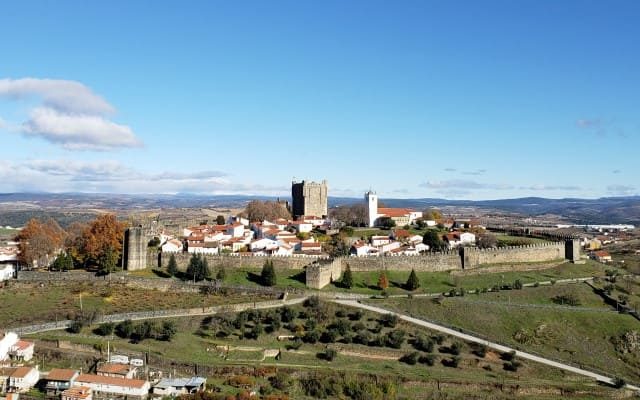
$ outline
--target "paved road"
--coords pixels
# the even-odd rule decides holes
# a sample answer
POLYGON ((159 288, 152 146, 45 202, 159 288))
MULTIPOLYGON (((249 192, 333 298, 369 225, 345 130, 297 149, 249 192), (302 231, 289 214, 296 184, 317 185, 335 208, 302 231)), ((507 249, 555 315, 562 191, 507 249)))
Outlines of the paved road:
MULTIPOLYGON (((526 359, 581 375, 596 379, 598 381, 613 384, 613 379, 609 377, 559 362, 541 357, 521 351, 474 336, 456 331, 452 329, 403 314, 396 313, 386 309, 361 303, 357 301, 349 300, 332 300, 335 302, 344 305, 368 310, 374 312, 384 314, 392 313, 396 315, 401 319, 414 324, 457 337, 466 341, 481 344, 502 352, 509 352, 514 351, 517 356, 526 359)), ((626 388, 640 392, 640 387, 627 384, 626 388)))

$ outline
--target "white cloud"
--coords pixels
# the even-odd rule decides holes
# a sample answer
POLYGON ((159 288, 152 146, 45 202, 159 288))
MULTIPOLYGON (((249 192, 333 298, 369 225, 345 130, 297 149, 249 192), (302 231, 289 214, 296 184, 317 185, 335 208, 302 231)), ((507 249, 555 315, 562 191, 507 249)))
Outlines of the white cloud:
POLYGON ((108 114, 116 111, 106 100, 94 93, 86 86, 79 82, 67 80, 44 79, 30 78, 24 78, 22 79, 0 79, 0 96, 16 99, 23 99, 31 97, 41 97, 43 103, 46 107, 55 109, 61 112, 74 113, 99 114, 108 114))
POLYGON ((32 160, 15 163, 7 161, 0 161, 0 192, 44 191, 57 192, 67 192, 76 191, 81 192, 147 194, 167 194, 184 192, 206 194, 248 194, 281 195, 287 193, 290 188, 282 186, 270 186, 259 184, 242 184, 231 182, 223 171, 204 171, 188 173, 174 172, 147 173, 131 168, 116 161, 95 161, 91 162, 62 160, 32 160))
POLYGON ((483 189, 502 190, 506 190, 513 189, 514 186, 507 184, 484 183, 468 180, 460 180, 455 179, 451 180, 433 181, 428 181, 419 185, 421 187, 432 189, 462 189, 466 190, 473 189, 483 189))
POLYGON ((7 124, 0 116, 0 129, 2 129, 6 127, 7 125, 7 124))
POLYGON ((42 104, 33 108, 30 113, 28 120, 22 123, 21 127, 18 131, 29 137, 39 137, 70 150, 94 150, 103 151, 121 148, 139 147, 143 144, 135 135, 130 127, 111 121, 107 116, 115 112, 114 107, 86 86, 79 82, 64 80, 26 78, 22 79, 0 79, 0 97, 16 100, 32 98, 40 99, 42 104))
POLYGON ((66 149, 75 150, 96 150, 103 151, 121 147, 138 147, 142 145, 128 126, 117 124, 97 115, 65 114, 51 108, 38 107, 32 110, 29 120, 23 124, 23 133, 27 136, 38 136, 44 138, 53 143, 60 144, 66 149))
POLYGON ((606 189, 609 194, 617 196, 628 196, 633 195, 638 193, 635 187, 627 185, 617 184, 613 184, 608 186, 607 187, 606 189))
POLYGON ((525 190, 540 191, 579 191, 583 189, 579 186, 569 185, 546 185, 538 184, 526 187, 521 187, 519 188, 525 190))

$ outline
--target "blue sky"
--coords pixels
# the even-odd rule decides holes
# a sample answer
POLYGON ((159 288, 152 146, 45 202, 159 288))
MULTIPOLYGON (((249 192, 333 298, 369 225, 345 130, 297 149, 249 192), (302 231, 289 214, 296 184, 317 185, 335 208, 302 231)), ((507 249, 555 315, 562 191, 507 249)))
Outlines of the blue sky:
POLYGON ((486 199, 529 196, 560 197, 592 197, 640 194, 640 111, 640 3, 636 1, 353 1, 128 2, 22 1, 3 5, 0 21, 0 135, 3 149, 0 164, 0 191, 66 191, 148 193, 200 192, 287 195, 291 179, 329 180, 330 195, 360 197, 365 189, 375 188, 382 197, 443 197, 457 199, 486 199))

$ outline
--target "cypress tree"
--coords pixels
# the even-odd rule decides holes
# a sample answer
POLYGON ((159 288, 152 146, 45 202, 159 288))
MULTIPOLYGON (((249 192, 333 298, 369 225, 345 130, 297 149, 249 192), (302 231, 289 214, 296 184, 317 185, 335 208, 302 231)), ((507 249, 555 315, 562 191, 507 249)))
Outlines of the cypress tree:
POLYGON ((406 289, 409 290, 413 291, 419 288, 420 286, 420 282, 414 269, 412 269, 407 281, 405 285, 406 289))
POLYGON ((167 273, 172 277, 176 275, 178 271, 177 266, 177 265, 174 254, 171 254, 167 266, 167 273))
POLYGON ((389 282, 385 272, 383 270, 380 274, 378 281, 378 287, 382 290, 386 290, 389 286, 389 282))
POLYGON ((276 286, 276 275, 275 270, 273 266, 273 262, 270 260, 266 260, 263 267, 261 274, 262 284, 266 286, 276 286))
POLYGON ((342 277, 341 284, 344 288, 351 289, 353 286, 353 277, 349 264, 347 264, 344 273, 342 277))

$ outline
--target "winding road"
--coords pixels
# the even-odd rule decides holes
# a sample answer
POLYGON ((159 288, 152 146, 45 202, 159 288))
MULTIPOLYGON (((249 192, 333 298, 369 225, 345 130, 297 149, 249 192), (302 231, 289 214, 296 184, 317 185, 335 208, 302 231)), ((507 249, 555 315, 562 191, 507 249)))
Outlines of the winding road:
MULTIPOLYGON (((456 337, 466 341, 481 344, 501 352, 514 352, 519 357, 553 367, 561 369, 577 374, 595 379, 600 382, 609 384, 613 384, 614 380, 610 377, 579 368, 518 350, 474 336, 467 334, 436 324, 406 315, 397 313, 383 308, 365 304, 352 300, 343 300, 335 299, 333 302, 347 306, 359 308, 382 314, 393 314, 402 320, 456 337)), ((640 392, 640 387, 633 385, 627 384, 626 388, 640 392)))

